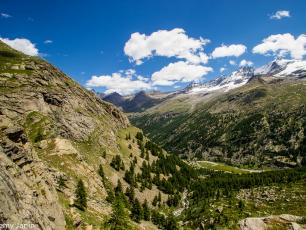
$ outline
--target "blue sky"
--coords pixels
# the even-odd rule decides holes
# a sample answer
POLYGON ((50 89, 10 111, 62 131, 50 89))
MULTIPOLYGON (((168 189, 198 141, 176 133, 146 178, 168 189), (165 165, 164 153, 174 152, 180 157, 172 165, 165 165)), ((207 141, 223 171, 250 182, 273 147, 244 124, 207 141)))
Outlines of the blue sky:
MULTIPOLYGON (((172 90, 179 87, 183 87, 192 80, 207 80, 220 76, 220 68, 224 68, 223 74, 227 74, 238 68, 241 60, 246 60, 245 64, 252 62, 255 67, 259 66, 273 59, 275 55, 299 58, 304 58, 304 37, 306 25, 306 0, 259 0, 255 1, 237 0, 211 0, 141 1, 123 0, 102 1, 94 0, 82 1, 78 0, 70 1, 33 1, 1 0, 0 9, 0 38, 12 41, 17 38, 27 39, 34 44, 40 55, 55 65, 83 85, 93 87, 98 91, 112 92, 116 89, 125 95, 143 88, 147 89, 172 90), (220 53, 212 57, 213 50, 223 44, 228 47, 232 45, 242 45, 248 49, 237 56, 230 56, 220 57, 220 53), (194 62, 186 57, 186 53, 199 56, 201 52, 208 57, 208 61, 194 62), (269 41, 265 43, 262 40, 272 35, 281 35, 269 41), (172 38, 182 42, 165 46, 172 38), (142 64, 137 65, 135 58, 138 54, 141 58, 142 64), (130 40, 132 33, 138 33, 137 40, 130 40), (124 52, 125 45, 129 41, 131 47, 124 52), (256 53, 251 49, 261 44, 256 53), (287 41, 288 38, 288 49, 281 44, 287 41), (190 41, 202 43, 189 46, 190 41), (159 37, 163 30, 166 40, 159 37), (235 61, 236 65, 229 65, 230 60, 235 61), (89 83, 93 76, 97 76, 96 80, 89 83), (278 11, 285 11, 279 15, 274 15, 278 11), (210 39, 209 43, 199 39, 210 39), (152 77, 156 71, 155 77, 153 82, 152 77), (293 37, 284 36, 288 33, 293 37), (175 50, 181 45, 181 50, 175 50), (146 57, 145 50, 149 52, 146 57), (302 53, 296 53, 301 49, 302 53), (267 56, 268 52, 273 55, 267 56), (155 32, 154 36, 149 35, 155 32), (169 52, 173 47, 173 52, 169 52)), ((221 53, 238 55, 240 47, 234 46, 221 53)))

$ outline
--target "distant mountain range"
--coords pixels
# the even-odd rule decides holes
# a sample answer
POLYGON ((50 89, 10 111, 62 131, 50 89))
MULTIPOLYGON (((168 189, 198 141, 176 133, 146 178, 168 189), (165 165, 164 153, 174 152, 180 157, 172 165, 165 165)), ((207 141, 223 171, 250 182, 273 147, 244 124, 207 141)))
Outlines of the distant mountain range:
POLYGON ((123 111, 128 112, 140 112, 160 103, 164 100, 170 95, 166 93, 156 92, 147 93, 143 91, 140 91, 134 95, 128 96, 123 96, 116 92, 110 94, 105 96, 106 95, 99 95, 102 100, 109 102, 121 108, 123 111))
POLYGON ((208 82, 195 84, 194 82, 183 91, 189 93, 208 93, 216 91, 222 91, 226 92, 232 89, 240 87, 244 85, 248 82, 255 77, 268 77, 272 80, 277 78, 281 79, 283 78, 290 77, 290 79, 298 79, 306 77, 306 61, 298 60, 288 60, 279 58, 259 68, 255 69, 249 66, 243 66, 238 70, 233 72, 228 76, 223 77, 219 77, 215 79, 208 82))
POLYGON ((102 93, 98 94, 100 98, 122 108, 123 111, 128 112, 141 112, 166 100, 181 94, 214 94, 226 92, 244 85, 258 77, 265 78, 266 81, 283 80, 289 77, 292 80, 302 79, 306 77, 306 61, 302 60, 290 60, 278 58, 273 61, 261 67, 256 69, 250 66, 244 66, 227 76, 222 76, 203 83, 197 83, 193 82, 184 89, 169 93, 156 92, 148 93, 142 91, 130 96, 123 96, 116 92, 106 95, 102 93))

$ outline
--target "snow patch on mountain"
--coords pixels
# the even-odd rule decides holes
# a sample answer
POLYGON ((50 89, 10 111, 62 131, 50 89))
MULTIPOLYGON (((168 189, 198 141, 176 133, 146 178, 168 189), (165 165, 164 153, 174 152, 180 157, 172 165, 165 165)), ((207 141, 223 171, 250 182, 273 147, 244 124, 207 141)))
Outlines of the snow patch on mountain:
POLYGON ((226 92, 230 90, 241 86, 247 83, 254 75, 254 67, 245 66, 234 72, 229 76, 227 77, 220 77, 211 81, 201 84, 196 85, 192 87, 188 90, 188 93, 192 94, 201 93, 206 93, 214 91, 222 90, 222 91, 226 92))
POLYGON ((292 62, 294 62, 294 60, 290 60, 279 58, 278 58, 273 61, 263 66, 256 69, 254 73, 256 75, 272 75, 277 73, 285 69, 288 64, 292 62))
POLYGON ((254 76, 270 77, 279 78, 297 79, 306 77, 306 60, 291 60, 280 58, 278 58, 273 61, 263 66, 256 69, 249 66, 245 66, 234 72, 227 77, 220 77, 210 81, 203 83, 193 83, 186 88, 184 92, 189 94, 206 93, 217 91, 227 92, 228 91, 242 86, 249 82, 250 79, 254 76))
POLYGON ((289 60, 279 58, 255 70, 255 75, 268 75, 276 77, 300 77, 301 75, 305 75, 306 71, 306 61, 304 60, 289 60))
POLYGON ((285 69, 284 69, 275 75, 277 76, 282 77, 290 76, 297 77, 301 77, 306 75, 306 61, 304 60, 297 60, 293 62, 288 62, 288 63, 285 69))

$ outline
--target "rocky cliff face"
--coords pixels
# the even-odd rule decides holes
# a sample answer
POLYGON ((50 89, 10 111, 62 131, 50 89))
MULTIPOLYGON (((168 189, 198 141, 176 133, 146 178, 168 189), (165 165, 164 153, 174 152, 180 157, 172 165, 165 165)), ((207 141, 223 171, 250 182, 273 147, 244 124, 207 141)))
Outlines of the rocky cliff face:
POLYGON ((1 206, 0 215, 0 223, 27 224, 34 224, 36 229, 65 229, 70 221, 76 226, 81 222, 80 214, 73 209, 68 209, 72 199, 77 178, 82 178, 88 191, 90 199, 89 208, 92 213, 105 213, 109 208, 108 204, 96 205, 107 196, 105 190, 95 168, 101 161, 98 154, 107 149, 112 153, 118 152, 116 134, 118 130, 129 126, 129 121, 118 109, 96 97, 93 93, 86 90, 53 66, 42 60, 24 55, 12 49, 0 42, 0 197, 1 206), (61 189, 61 194, 58 193, 58 181, 61 176, 66 182, 65 188, 61 189))

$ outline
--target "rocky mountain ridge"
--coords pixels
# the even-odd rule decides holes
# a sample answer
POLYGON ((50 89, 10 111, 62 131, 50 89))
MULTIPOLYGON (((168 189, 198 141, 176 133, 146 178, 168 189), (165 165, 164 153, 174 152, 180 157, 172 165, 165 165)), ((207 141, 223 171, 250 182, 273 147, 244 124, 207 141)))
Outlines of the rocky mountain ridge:
POLYGON ((214 96, 243 86, 254 79, 259 77, 266 81, 293 80, 304 79, 306 75, 306 61, 300 60, 289 60, 281 58, 277 58, 271 62, 261 67, 255 69, 251 66, 243 66, 238 69, 227 76, 222 76, 206 82, 193 82, 183 89, 168 93, 161 93, 161 97, 157 98, 150 94, 143 91, 141 91, 127 98, 126 98, 115 92, 111 94, 101 97, 102 99, 122 108, 123 111, 128 112, 142 112, 167 100, 177 97, 181 97, 181 95, 188 94, 191 98, 193 94, 194 97, 210 95, 214 96))
POLYGON ((263 66, 256 69, 251 66, 243 66, 238 70, 233 72, 228 76, 220 77, 210 81, 203 83, 193 84, 185 89, 184 92, 193 94, 202 93, 211 93, 215 91, 221 91, 226 92, 233 89, 240 87, 246 84, 254 77, 271 78, 275 78, 291 80, 296 79, 301 79, 305 78, 306 74, 306 61, 300 60, 289 60, 281 58, 278 58, 263 66))
POLYGON ((226 92, 230 90, 241 86, 247 83, 254 75, 254 67, 245 66, 238 69, 240 70, 235 71, 228 76, 226 77, 220 77, 203 84, 196 84, 191 87, 189 87, 183 92, 192 94, 203 93, 210 93, 216 91, 222 91, 226 92))
POLYGON ((161 97, 157 97, 153 92, 153 94, 147 93, 143 91, 140 91, 134 95, 126 97, 122 96, 119 94, 115 92, 110 94, 103 97, 102 98, 103 100, 111 103, 119 107, 125 112, 140 112, 145 110, 163 101, 167 96, 167 94, 163 94, 161 97))

